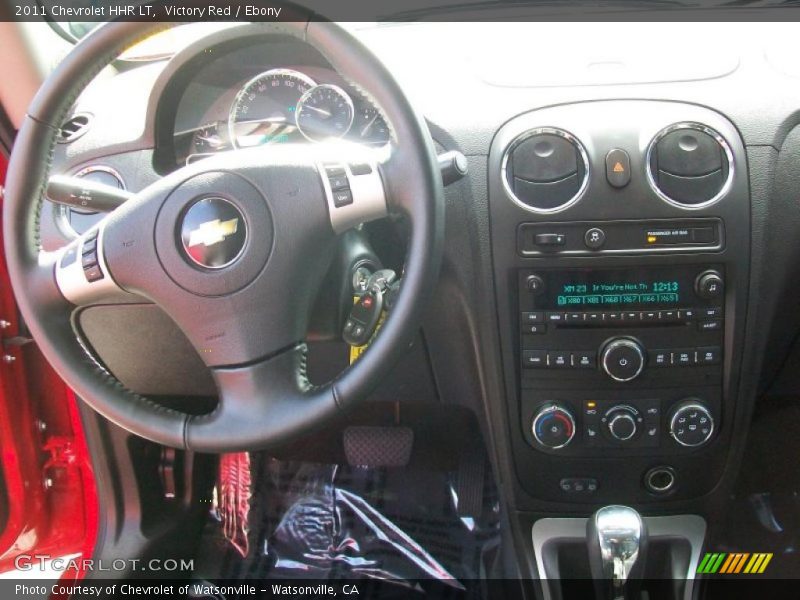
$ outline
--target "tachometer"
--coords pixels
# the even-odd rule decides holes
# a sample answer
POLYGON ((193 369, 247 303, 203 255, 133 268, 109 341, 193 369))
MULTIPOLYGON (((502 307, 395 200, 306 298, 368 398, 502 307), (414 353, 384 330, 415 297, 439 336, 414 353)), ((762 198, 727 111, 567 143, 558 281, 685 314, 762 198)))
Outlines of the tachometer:
POLYGON ((247 82, 238 93, 232 105, 229 117, 229 125, 230 139, 236 148, 245 148, 270 143, 291 141, 297 130, 297 122, 295 113, 300 98, 310 89, 315 87, 316 83, 305 74, 289 69, 273 69, 258 75, 247 82))
POLYGON ((355 137, 362 142, 369 144, 382 145, 389 141, 390 137, 390 131, 385 121, 377 109, 371 106, 364 106, 358 113, 356 117, 351 135, 355 137))
POLYGON ((296 113, 297 125, 303 135, 311 141, 322 141, 342 137, 348 132, 352 124, 354 116, 353 102, 348 94, 338 86, 327 84, 323 84, 310 89, 303 95, 298 104, 296 113))

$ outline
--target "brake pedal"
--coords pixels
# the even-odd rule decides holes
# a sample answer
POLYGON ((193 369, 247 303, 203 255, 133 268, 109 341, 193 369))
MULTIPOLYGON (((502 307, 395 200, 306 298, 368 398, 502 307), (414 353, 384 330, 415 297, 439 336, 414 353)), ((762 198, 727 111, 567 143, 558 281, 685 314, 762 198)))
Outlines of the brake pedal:
POLYGON ((403 467, 408 465, 413 447, 414 435, 412 428, 402 427, 350 426, 344 430, 344 448, 349 466, 372 467, 403 467))

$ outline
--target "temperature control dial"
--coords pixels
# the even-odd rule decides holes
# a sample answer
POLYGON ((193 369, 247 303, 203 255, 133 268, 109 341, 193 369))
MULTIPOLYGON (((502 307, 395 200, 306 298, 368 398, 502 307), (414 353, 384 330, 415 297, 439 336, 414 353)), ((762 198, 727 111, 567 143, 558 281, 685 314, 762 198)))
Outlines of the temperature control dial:
POLYGON ((559 449, 570 443, 575 433, 575 422, 573 416, 567 409, 557 404, 548 404, 538 410, 532 422, 532 433, 537 443, 548 449, 559 449))
POLYGON ((703 445, 711 438, 714 428, 714 420, 709 410, 698 400, 694 398, 690 398, 679 403, 672 413, 670 420, 670 433, 674 440, 683 446, 690 447, 697 447, 703 445))
POLYGON ((623 442, 633 439, 639 432, 639 424, 643 422, 641 414, 634 407, 623 405, 613 407, 607 411, 602 421, 606 426, 608 434, 615 440, 623 442))
POLYGON ((633 339, 625 338, 617 338, 607 343, 601 352, 601 366, 607 375, 618 382, 628 382, 639 376, 644 368, 645 356, 642 346, 633 339))

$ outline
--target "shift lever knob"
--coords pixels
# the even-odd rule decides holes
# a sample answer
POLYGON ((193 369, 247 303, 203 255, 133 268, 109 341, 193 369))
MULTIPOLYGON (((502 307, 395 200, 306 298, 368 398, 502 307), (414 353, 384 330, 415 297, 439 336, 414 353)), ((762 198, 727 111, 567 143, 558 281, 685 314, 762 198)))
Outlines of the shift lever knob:
POLYGON ((591 570, 599 600, 632 600, 638 597, 639 580, 643 576, 647 538, 647 532, 644 522, 637 511, 625 506, 613 505, 599 509, 587 522, 587 541, 591 570))

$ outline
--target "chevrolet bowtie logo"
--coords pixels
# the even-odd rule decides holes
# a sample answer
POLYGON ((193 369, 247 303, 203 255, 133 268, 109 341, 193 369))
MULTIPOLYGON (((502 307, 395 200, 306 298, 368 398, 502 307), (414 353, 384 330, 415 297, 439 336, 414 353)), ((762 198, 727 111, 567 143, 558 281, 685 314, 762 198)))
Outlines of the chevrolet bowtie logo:
POLYGON ((224 241, 227 237, 237 233, 239 218, 234 218, 224 221, 217 219, 200 224, 197 228, 191 231, 189 235, 188 247, 193 247, 201 244, 208 247, 224 241))

